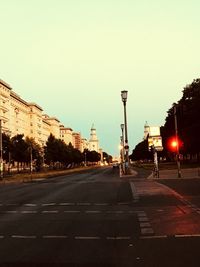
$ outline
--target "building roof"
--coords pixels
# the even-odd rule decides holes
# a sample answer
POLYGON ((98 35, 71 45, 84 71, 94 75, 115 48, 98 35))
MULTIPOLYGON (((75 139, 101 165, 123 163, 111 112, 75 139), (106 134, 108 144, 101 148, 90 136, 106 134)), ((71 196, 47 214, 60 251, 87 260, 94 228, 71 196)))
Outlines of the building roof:
POLYGON ((34 106, 38 109, 42 111, 44 110, 37 104, 35 103, 28 103, 29 106, 34 106))
POLYGON ((11 86, 7 83, 1 79, 0 80, 0 84, 4 85, 6 87, 11 90, 12 90, 11 86))

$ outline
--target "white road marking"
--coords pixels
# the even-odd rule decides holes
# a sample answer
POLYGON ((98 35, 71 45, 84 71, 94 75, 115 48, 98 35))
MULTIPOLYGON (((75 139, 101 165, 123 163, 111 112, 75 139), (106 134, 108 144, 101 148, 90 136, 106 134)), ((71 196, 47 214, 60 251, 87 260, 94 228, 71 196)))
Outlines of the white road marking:
POLYGON ((65 202, 67 203, 59 203, 60 206, 71 206, 75 205, 75 203, 71 203, 65 202))
POLYGON ((167 235, 162 235, 158 236, 141 236, 140 239, 160 239, 167 238, 167 235))
POLYGON ((189 237, 200 237, 200 234, 183 234, 181 235, 175 235, 176 238, 180 238, 189 237))
POLYGON ((144 223, 140 223, 140 227, 142 228, 146 228, 151 227, 150 223, 148 222, 142 222, 144 223))
POLYGON ((14 210, 10 210, 8 211, 3 211, 6 213, 11 214, 15 214, 19 211, 14 210))
POLYGON ((26 210, 28 211, 21 211, 22 214, 35 214, 39 212, 37 211, 30 211, 26 210))
POLYGON ((2 235, 0 235, 0 239, 3 239, 5 237, 2 235))
POLYGON ((25 204, 24 205, 24 206, 33 207, 37 206, 37 204, 27 203, 25 204))
POLYGON ((152 228, 141 228, 141 234, 143 235, 154 234, 154 232, 152 228))
POLYGON ((139 222, 148 222, 149 221, 147 217, 140 217, 138 218, 139 222))
POLYGON ((45 214, 46 213, 51 213, 49 214, 54 213, 52 214, 58 213, 58 210, 46 210, 41 212, 45 214))

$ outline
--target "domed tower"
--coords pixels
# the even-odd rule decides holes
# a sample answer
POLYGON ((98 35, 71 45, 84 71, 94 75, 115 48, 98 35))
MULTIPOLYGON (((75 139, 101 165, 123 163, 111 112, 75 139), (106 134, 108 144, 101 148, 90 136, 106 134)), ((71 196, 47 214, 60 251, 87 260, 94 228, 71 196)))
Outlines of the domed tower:
POLYGON ((94 127, 94 123, 91 128, 90 138, 89 143, 89 150, 92 151, 94 150, 95 151, 99 153, 99 141, 96 134, 96 129, 94 127))
POLYGON ((149 132, 149 128, 150 129, 146 120, 144 127, 144 138, 142 139, 146 140, 148 136, 149 132))

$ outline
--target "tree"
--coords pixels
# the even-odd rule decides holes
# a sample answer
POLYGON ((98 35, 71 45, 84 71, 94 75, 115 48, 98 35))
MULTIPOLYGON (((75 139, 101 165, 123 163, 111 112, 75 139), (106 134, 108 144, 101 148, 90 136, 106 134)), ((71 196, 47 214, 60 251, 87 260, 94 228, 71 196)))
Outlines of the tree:
POLYGON ((28 145, 25 141, 24 139, 24 135, 23 134, 19 134, 11 138, 11 149, 12 159, 18 163, 18 172, 19 170, 19 163, 21 163, 21 164, 28 161, 27 157, 27 153, 28 145))

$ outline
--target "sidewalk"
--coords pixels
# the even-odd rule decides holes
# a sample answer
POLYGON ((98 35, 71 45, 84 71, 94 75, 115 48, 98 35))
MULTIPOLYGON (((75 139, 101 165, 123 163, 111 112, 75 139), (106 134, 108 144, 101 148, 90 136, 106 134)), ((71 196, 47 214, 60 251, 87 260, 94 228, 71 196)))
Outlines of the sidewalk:
MULTIPOLYGON (((178 173, 177 169, 172 169, 174 170, 160 170, 159 173, 159 178, 157 178, 153 177, 153 172, 150 176, 149 175, 147 179, 174 179, 178 178, 178 173)), ((186 169, 181 169, 181 175, 182 177, 178 179, 184 178, 187 179, 197 178, 200 178, 200 168, 188 168, 186 169)))

